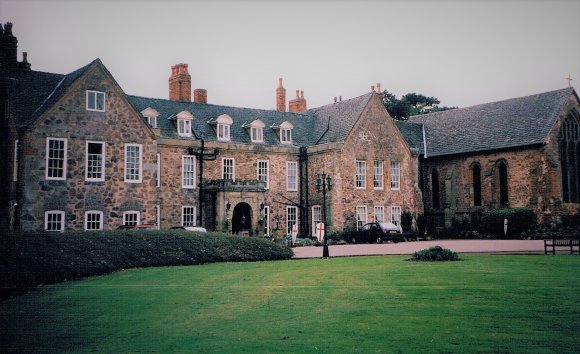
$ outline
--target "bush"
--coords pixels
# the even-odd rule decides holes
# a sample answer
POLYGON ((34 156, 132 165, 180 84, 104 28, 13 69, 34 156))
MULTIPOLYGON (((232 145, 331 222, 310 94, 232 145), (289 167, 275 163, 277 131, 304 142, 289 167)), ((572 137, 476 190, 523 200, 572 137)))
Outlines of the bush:
POLYGON ((514 208, 512 209, 501 209, 488 211, 483 213, 481 226, 484 231, 490 233, 497 235, 504 235, 504 219, 508 219, 508 235, 519 235, 524 231, 536 225, 536 217, 534 213, 531 209, 523 208, 514 208))
POLYGON ((413 215, 411 212, 406 211, 401 214, 401 226, 404 232, 410 232, 412 231, 412 227, 413 215))
POLYGON ((314 242, 312 239, 308 238, 297 238, 295 243, 294 245, 299 247, 304 246, 310 246, 314 244, 314 242))
POLYGON ((122 269, 145 267, 189 265, 218 262, 235 262, 289 259, 294 253, 287 247, 260 238, 245 238, 222 234, 199 234, 181 230, 138 231, 124 230, 116 231, 93 232, 44 233, 40 232, 6 234, 0 237, 0 248, 2 252, 0 259, 0 296, 5 296, 7 291, 21 290, 42 284, 53 283, 84 277, 106 274, 122 269))
POLYGON ((457 253, 449 249, 445 249, 439 246, 433 246, 432 248, 426 249, 421 250, 414 253, 411 259, 413 261, 456 261, 460 259, 457 253))

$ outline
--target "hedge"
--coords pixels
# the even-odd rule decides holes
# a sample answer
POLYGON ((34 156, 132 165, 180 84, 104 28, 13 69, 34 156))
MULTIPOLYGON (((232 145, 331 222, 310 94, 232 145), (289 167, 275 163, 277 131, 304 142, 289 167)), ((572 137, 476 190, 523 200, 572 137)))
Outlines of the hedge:
POLYGON ((523 208, 513 208, 509 209, 500 209, 488 211, 483 213, 482 216, 481 227, 487 232, 498 235, 504 235, 504 220, 508 219, 508 235, 519 235, 524 231, 536 225, 536 215, 531 209, 523 208))
POLYGON ((138 231, 126 230, 119 231, 50 233, 39 232, 11 234, 5 234, 0 237, 0 247, 2 254, 0 261, 0 296, 4 297, 10 293, 39 285, 110 273, 122 269, 164 266, 191 265, 215 262, 236 262, 290 259, 294 255, 290 248, 269 241, 256 238, 245 238, 222 234, 199 234, 181 230, 138 231))

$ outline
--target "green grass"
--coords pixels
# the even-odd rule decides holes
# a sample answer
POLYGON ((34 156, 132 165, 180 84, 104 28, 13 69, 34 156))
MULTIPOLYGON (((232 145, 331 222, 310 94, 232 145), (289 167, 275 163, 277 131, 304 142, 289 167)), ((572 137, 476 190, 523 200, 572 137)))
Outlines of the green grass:
POLYGON ((252 352, 361 352, 526 352, 549 353, 576 352, 580 351, 580 287, 578 275, 580 256, 478 256, 472 255, 459 262, 433 263, 409 262, 398 256, 342 258, 251 263, 226 263, 183 267, 136 269, 74 282, 45 286, 36 291, 0 303, 2 343, 0 351, 65 352, 252 352))

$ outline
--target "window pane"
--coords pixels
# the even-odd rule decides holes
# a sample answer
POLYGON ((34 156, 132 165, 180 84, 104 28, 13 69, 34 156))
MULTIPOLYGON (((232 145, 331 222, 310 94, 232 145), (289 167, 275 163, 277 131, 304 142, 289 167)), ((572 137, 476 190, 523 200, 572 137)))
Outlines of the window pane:
POLYGON ((140 146, 132 145, 126 145, 125 162, 125 180, 130 181, 140 181, 140 146))
POLYGON ((195 218, 195 207, 183 207, 182 212, 182 226, 194 226, 196 225, 195 218))
POLYGON ((357 206, 356 210, 357 222, 357 230, 362 228, 367 222, 367 210, 366 206, 357 206))
POLYGON ((374 188, 378 189, 382 189, 383 187, 383 161, 374 161, 373 165, 374 177, 374 188))
POLYGON ((288 162, 287 165, 287 190, 292 191, 298 190, 297 189, 297 163, 295 162, 288 162))
POLYGON ((356 165, 355 180, 355 184, 356 188, 366 188, 366 161, 362 161, 356 160, 355 165, 356 165))
POLYGON ((65 140, 49 139, 47 149, 47 172, 46 174, 47 178, 60 179, 64 179, 65 155, 66 148, 65 147, 65 140))
POLYGON ((400 162, 398 161, 391 161, 391 188, 394 189, 400 189, 400 162))
POLYGON ((183 182, 182 180, 183 187, 190 187, 190 188, 195 186, 195 157, 193 156, 184 156, 183 159, 182 167, 183 175, 183 182))
POLYGON ((103 179, 103 143, 87 143, 87 155, 86 170, 87 168, 86 177, 88 179, 103 179))

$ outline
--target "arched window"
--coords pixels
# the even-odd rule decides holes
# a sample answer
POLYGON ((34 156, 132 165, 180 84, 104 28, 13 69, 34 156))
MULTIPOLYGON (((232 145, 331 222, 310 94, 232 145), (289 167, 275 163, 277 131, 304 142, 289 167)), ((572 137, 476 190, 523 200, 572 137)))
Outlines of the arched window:
POLYGON ((499 184, 499 198, 501 206, 506 206, 509 204, 508 185, 508 168, 507 164, 505 160, 501 160, 497 165, 498 170, 499 184))
POLYGON ((432 190, 432 199, 433 209, 439 209, 440 207, 440 194, 439 181, 439 177, 438 173, 436 169, 433 169, 431 176, 432 190))
POLYGON ((480 163, 474 162, 472 165, 472 178, 473 198, 474 206, 481 206, 482 204, 481 178, 481 168, 479 164, 480 163))
POLYGON ((576 111, 572 111, 562 125, 560 133, 560 153, 562 180, 562 189, 563 201, 566 203, 580 203, 580 123, 579 125, 580 117, 576 111))

